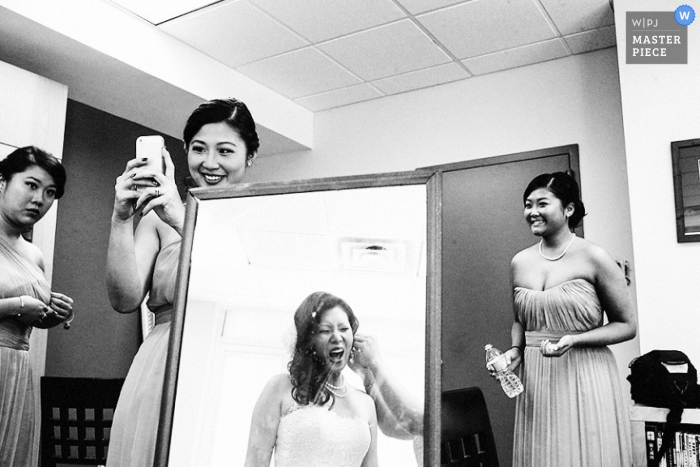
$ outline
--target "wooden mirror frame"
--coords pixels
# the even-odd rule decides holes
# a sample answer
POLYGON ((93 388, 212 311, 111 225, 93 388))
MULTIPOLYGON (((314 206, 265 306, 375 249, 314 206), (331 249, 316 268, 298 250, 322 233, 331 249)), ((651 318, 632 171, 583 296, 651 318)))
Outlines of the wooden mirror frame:
POLYGON ((173 426, 176 392, 186 309, 192 248, 199 204, 203 200, 280 194, 410 185, 425 185, 427 207, 426 260, 425 380, 424 403, 424 466, 429 467, 438 467, 440 463, 441 339, 441 239, 442 235, 441 216, 442 182, 441 171, 419 170, 419 171, 318 179, 287 182, 244 184, 221 189, 197 188, 189 191, 187 197, 186 216, 177 279, 173 316, 171 326, 159 425, 156 446, 154 466, 165 467, 169 465, 170 444, 173 426))

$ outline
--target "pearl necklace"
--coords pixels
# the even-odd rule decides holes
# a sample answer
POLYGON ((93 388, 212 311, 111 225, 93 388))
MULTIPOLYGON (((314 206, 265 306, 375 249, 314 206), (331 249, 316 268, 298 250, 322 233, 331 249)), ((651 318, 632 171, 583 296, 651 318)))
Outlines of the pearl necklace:
POLYGON ((572 233, 572 235, 571 239, 569 243, 562 252, 562 253, 555 257, 549 257, 544 254, 542 250, 543 239, 540 240, 539 245, 539 252, 542 257, 546 260, 551 261, 556 261, 562 258, 566 253, 576 237, 575 233, 572 233))
POLYGON ((348 388, 346 383, 345 382, 340 386, 334 386, 327 382, 324 385, 326 390, 331 393, 335 396, 339 398, 344 398, 347 396, 348 392, 348 388), (339 392, 335 392, 338 391, 343 390, 344 388, 344 393, 339 392))
POLYGON ((335 386, 331 384, 327 381, 325 383, 326 386, 332 389, 339 390, 340 390, 346 387, 346 384, 343 377, 343 384, 339 385, 340 386, 335 386))

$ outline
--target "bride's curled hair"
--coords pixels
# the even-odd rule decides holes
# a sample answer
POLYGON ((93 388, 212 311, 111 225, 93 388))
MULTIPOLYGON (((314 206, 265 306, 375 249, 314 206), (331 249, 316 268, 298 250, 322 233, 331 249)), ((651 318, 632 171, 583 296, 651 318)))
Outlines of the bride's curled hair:
POLYGON ((299 405, 306 405, 316 402, 322 405, 326 403, 331 396, 325 390, 321 394, 319 400, 315 401, 317 393, 321 390, 329 371, 323 358, 317 357, 313 339, 318 330, 318 324, 326 311, 339 307, 348 315, 348 319, 354 335, 359 326, 359 322, 349 305, 343 300, 329 293, 323 292, 315 292, 308 296, 301 304, 295 312, 294 319, 297 335, 292 358, 288 365, 292 386, 292 397, 299 405))

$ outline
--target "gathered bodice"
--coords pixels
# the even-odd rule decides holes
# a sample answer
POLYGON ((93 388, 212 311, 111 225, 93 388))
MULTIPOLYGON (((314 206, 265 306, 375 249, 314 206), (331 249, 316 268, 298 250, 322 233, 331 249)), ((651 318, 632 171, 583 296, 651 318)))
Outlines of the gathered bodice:
POLYGON ((172 308, 174 301, 177 273, 179 261, 181 243, 181 239, 180 238, 168 244, 159 251, 154 267, 148 301, 148 308, 158 316, 159 313, 169 312, 172 308))
MULTIPOLYGON (((0 279, 0 298, 10 298, 25 295, 33 297, 42 301, 48 305, 51 298, 50 287, 41 268, 36 264, 23 256, 8 242, 4 238, 0 237, 0 279)), ((28 350, 32 326, 24 324, 14 318, 0 319, 0 346, 23 350, 28 350)))
POLYGON ((335 467, 360 467, 371 443, 371 434, 368 422, 359 417, 342 417, 326 407, 311 405, 293 407, 280 421, 278 429, 275 450, 275 467, 322 467, 331 465, 335 467))
POLYGON ((594 285, 585 279, 579 278, 564 282, 553 287, 541 291, 520 287, 514 287, 514 304, 518 319, 526 331, 584 332, 599 327, 603 324, 603 310, 596 292, 594 285))

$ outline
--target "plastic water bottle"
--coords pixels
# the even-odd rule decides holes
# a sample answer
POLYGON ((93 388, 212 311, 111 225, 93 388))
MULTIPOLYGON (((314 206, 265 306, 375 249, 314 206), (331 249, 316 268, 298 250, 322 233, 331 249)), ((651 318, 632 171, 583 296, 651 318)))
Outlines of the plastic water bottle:
POLYGON ((485 346, 487 365, 492 367, 496 374, 496 378, 501 384, 502 388, 507 396, 511 398, 515 397, 523 391, 523 386, 518 376, 508 369, 508 365, 504 354, 498 349, 489 344, 485 346))

